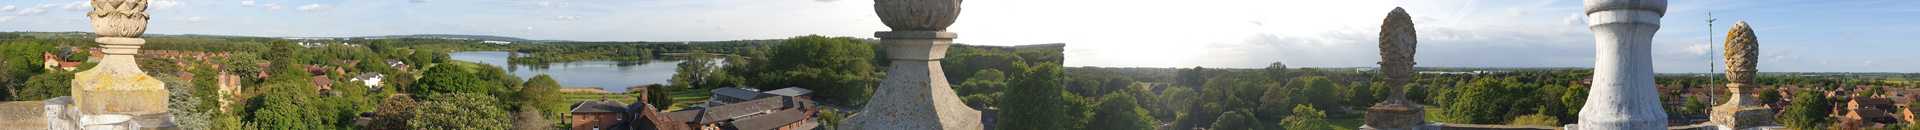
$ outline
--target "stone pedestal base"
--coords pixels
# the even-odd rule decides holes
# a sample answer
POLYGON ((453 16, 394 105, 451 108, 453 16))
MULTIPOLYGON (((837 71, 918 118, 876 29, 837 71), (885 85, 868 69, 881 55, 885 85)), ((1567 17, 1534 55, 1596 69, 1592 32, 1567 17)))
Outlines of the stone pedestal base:
POLYGON ((948 32, 920 31, 904 31, 902 32, 879 32, 875 35, 881 39, 891 62, 885 77, 861 112, 850 117, 839 126, 842 130, 978 130, 982 129, 980 112, 964 105, 945 79, 939 60, 944 57, 944 52, 956 35, 948 32))
POLYGON ((1760 106, 1748 106, 1744 107, 1736 105, 1733 103, 1729 103, 1726 105, 1715 106, 1710 116, 1711 123, 1727 126, 1733 129, 1741 129, 1772 124, 1769 119, 1772 119, 1773 113, 1768 107, 1760 106))
POLYGON ((1403 101, 1390 101, 1371 107, 1366 114, 1366 125, 1380 130, 1408 130, 1419 124, 1425 123, 1424 119, 1425 113, 1423 106, 1403 101))

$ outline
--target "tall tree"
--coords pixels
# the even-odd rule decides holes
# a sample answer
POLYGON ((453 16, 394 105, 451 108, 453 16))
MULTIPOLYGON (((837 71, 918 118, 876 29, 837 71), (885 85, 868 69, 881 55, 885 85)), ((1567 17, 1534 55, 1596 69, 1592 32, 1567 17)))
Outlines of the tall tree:
POLYGON ((1780 101, 1781 96, 1778 89, 1772 88, 1768 88, 1757 93, 1756 98, 1756 100, 1760 103, 1767 103, 1769 104, 1774 103, 1780 101))
POLYGON ((669 92, 673 90, 660 84, 647 84, 645 86, 648 99, 647 103, 652 104, 656 110, 665 110, 674 105, 675 101, 671 96, 669 92))
POLYGON ((517 97, 512 100, 513 105, 523 107, 536 107, 534 108, 522 108, 519 110, 534 110, 538 113, 559 113, 565 109, 559 107, 560 98, 557 92, 562 86, 560 85, 548 75, 544 74, 540 74, 532 78, 528 79, 518 92, 517 97))
POLYGON ((465 93, 487 93, 490 89, 486 81, 482 81, 472 74, 466 71, 465 68, 457 65, 446 64, 434 67, 424 72, 424 77, 415 82, 413 86, 419 89, 412 90, 412 94, 452 93, 454 92, 465 93))
POLYGON ((816 90, 818 96, 843 101, 865 101, 871 94, 873 89, 880 78, 875 75, 877 71, 870 62, 875 54, 869 46, 874 43, 859 39, 848 37, 827 37, 815 35, 809 35, 790 38, 773 46, 763 73, 758 74, 759 80, 755 80, 762 89, 777 89, 781 87, 794 86, 816 90))
POLYGON ((1818 126, 1827 121, 1832 108, 1827 101, 1827 97, 1816 91, 1799 91, 1792 103, 1782 114, 1782 123, 1789 127, 1797 129, 1822 129, 1818 126))
POLYGON ((1063 115, 1061 108, 1064 101, 1061 96, 1063 92, 1060 79, 1062 68, 1054 64, 1041 64, 1029 65, 1016 63, 1013 77, 1009 84, 1008 90, 1003 98, 998 100, 1003 107, 1000 113, 1001 120, 997 126, 1021 126, 1019 127, 1006 127, 1010 130, 1048 130, 1063 129, 1061 115, 1063 115))
POLYGON ((1258 119, 1253 118, 1251 114, 1248 114, 1244 111, 1229 111, 1222 114, 1210 128, 1212 129, 1227 130, 1249 130, 1262 129, 1258 119))
POLYGON ((677 65, 676 72, 669 80, 672 85, 676 87, 689 88, 716 88, 721 86, 707 84, 717 67, 713 62, 713 58, 710 58, 706 52, 696 50, 687 55, 687 59, 678 64, 677 65))
POLYGON ((1311 130, 1330 129, 1332 128, 1327 128, 1329 123, 1324 119, 1325 115, 1324 111, 1314 109, 1310 106, 1297 106, 1292 110, 1295 115, 1286 118, 1282 120, 1285 129, 1294 130, 1311 130))
POLYGON ((52 73, 33 76, 25 81, 16 99, 20 101, 33 101, 44 100, 62 96, 67 96, 71 95, 70 87, 72 87, 70 84, 72 80, 75 76, 70 72, 61 72, 59 73, 52 73))
POLYGON ((1101 101, 1094 115, 1091 119, 1092 121, 1089 125, 1089 129, 1098 130, 1152 130, 1154 125, 1159 124, 1152 117, 1148 116, 1149 111, 1139 108, 1134 99, 1128 93, 1122 92, 1105 95, 1101 97, 1101 101))

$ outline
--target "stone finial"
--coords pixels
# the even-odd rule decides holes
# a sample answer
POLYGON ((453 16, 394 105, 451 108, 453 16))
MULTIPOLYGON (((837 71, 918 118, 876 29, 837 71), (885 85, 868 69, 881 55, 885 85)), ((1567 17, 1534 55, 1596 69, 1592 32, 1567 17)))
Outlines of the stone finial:
POLYGON ((1726 50, 1725 54, 1728 80, 1732 82, 1726 85, 1734 95, 1727 103, 1715 106, 1709 118, 1711 123, 1720 125, 1725 129, 1742 129, 1772 125, 1771 118, 1774 114, 1769 107, 1761 105, 1766 103, 1757 101, 1753 96, 1759 87, 1748 83, 1753 79, 1757 71, 1755 67, 1758 54, 1758 45, 1752 29, 1742 20, 1729 30, 1725 45, 1726 50))
POLYGON ((957 17, 961 9, 961 4, 962 0, 875 0, 874 9, 884 24, 891 28, 894 31, 945 31, 947 27, 953 24, 957 17))
POLYGON ((1417 41, 1414 28, 1409 15, 1401 8, 1397 7, 1387 15, 1382 23, 1380 34, 1379 44, 1382 61, 1378 63, 1381 71, 1386 77, 1386 85, 1390 87, 1390 97, 1378 104, 1369 108, 1365 119, 1366 123, 1359 129, 1366 130, 1397 130, 1418 129, 1419 124, 1425 124, 1424 118, 1425 113, 1421 106, 1406 100, 1404 86, 1411 81, 1408 77, 1414 64, 1413 60, 1417 41))
POLYGON ((94 7, 94 11, 88 12, 87 15, 91 20, 92 25, 97 34, 103 37, 124 37, 133 38, 141 36, 145 29, 150 16, 143 11, 147 8, 147 0, 92 0, 90 4, 94 7))
POLYGON ((1415 64, 1413 61, 1417 40, 1413 24, 1410 19, 1410 16, 1401 8, 1397 7, 1389 13, 1382 23, 1379 40, 1380 54, 1383 62, 1377 63, 1381 65, 1381 71, 1389 78, 1406 78, 1411 70, 1411 66, 1415 64))
POLYGON ((1724 45, 1725 51, 1724 55, 1727 59, 1725 60, 1727 76, 1731 82, 1738 83, 1746 83, 1753 79, 1757 70, 1755 68, 1757 63, 1758 53, 1758 48, 1757 39, 1752 30, 1743 20, 1734 25, 1732 29, 1728 31, 1726 42, 1724 45))
POLYGON ((1666 112, 1660 105, 1657 87, 1654 83, 1652 61, 1647 51, 1652 43, 1651 38, 1660 30, 1660 18, 1664 15, 1667 5, 1666 0, 1583 0, 1589 27, 1595 36, 1596 50, 1592 89, 1587 96, 1587 100, 1579 112, 1578 124, 1569 125, 1570 129, 1593 130, 1611 130, 1620 129, 1631 130, 1666 129, 1668 125, 1666 112))

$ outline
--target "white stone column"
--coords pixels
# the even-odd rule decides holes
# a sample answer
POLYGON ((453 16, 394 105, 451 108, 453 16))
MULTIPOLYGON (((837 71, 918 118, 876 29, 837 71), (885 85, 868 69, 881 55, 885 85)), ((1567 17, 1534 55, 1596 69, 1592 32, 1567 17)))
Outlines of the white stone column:
POLYGON ((1660 27, 1659 22, 1666 9, 1667 2, 1663 0, 1585 0, 1584 3, 1590 26, 1596 38, 1597 54, 1593 85, 1585 105, 1581 110, 1576 128, 1583 130, 1645 130, 1666 129, 1667 125, 1665 113, 1661 106, 1651 67, 1650 45, 1651 39, 1660 27))
POLYGON ((939 60, 944 58, 945 52, 957 34, 943 31, 955 20, 960 8, 960 0, 875 0, 875 11, 892 31, 875 32, 875 37, 881 38, 891 63, 884 79, 862 111, 847 119, 840 127, 847 130, 977 130, 982 129, 979 112, 964 105, 945 79, 939 60))

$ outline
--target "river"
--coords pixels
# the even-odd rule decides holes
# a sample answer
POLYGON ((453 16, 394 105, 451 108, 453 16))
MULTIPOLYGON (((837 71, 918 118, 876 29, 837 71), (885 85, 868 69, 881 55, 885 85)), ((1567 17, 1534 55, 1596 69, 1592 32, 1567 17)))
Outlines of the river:
POLYGON ((602 87, 606 92, 617 93, 627 92, 626 87, 647 84, 669 84, 668 80, 676 73, 677 64, 684 61, 675 57, 660 58, 644 61, 585 61, 530 64, 511 63, 507 62, 508 52, 494 51, 476 51, 474 52, 459 52, 449 54, 452 59, 463 61, 481 63, 499 66, 524 80, 540 74, 547 74, 564 87, 602 87))

